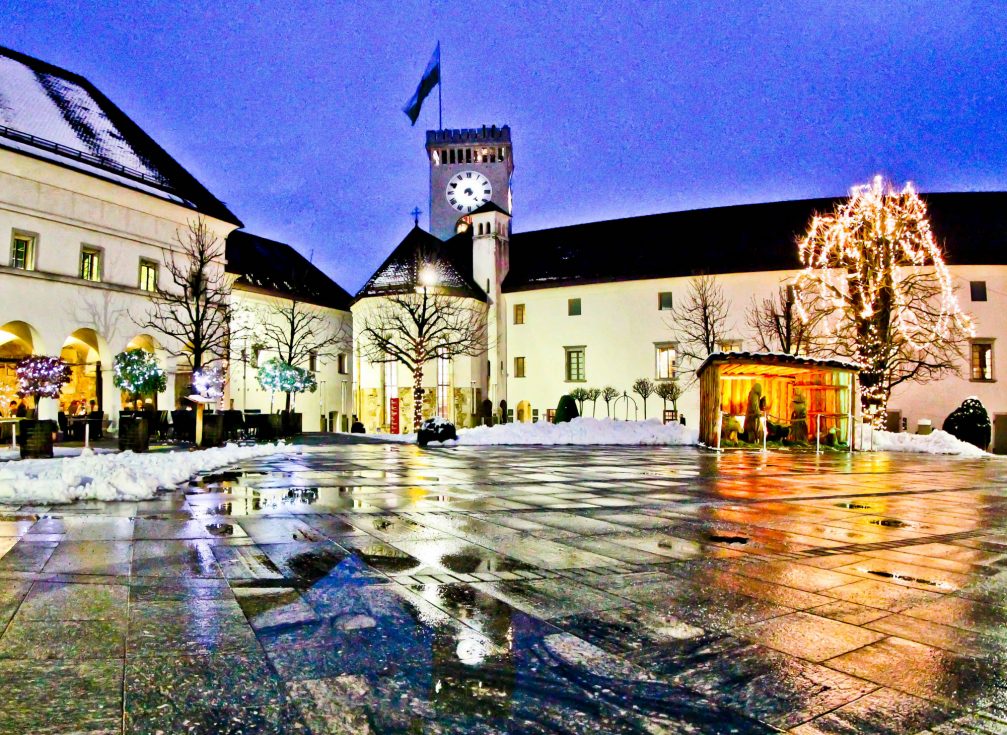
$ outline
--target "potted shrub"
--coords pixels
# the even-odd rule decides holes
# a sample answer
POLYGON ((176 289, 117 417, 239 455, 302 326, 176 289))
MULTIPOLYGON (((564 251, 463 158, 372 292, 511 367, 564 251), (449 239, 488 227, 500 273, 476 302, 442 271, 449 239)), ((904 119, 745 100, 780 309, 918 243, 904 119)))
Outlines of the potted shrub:
MULTIPOLYGON (((131 403, 144 396, 153 396, 156 402, 156 394, 166 389, 166 376, 163 369, 158 365, 155 356, 151 353, 141 349, 131 349, 115 355, 113 365, 113 382, 115 386, 129 394, 131 403)), ((149 448, 149 437, 152 429, 147 418, 141 414, 137 414, 120 412, 119 431, 119 449, 145 453, 149 448)))
POLYGON ((58 398, 63 387, 70 381, 71 375, 70 367, 62 358, 33 355, 21 359, 16 366, 16 374, 18 382, 18 396, 23 398, 29 396, 34 397, 35 407, 34 418, 21 421, 18 427, 20 439, 20 453, 22 458, 48 458, 53 456, 53 436, 57 429, 57 422, 49 420, 37 420, 39 403, 42 398, 58 398))
POLYGON ((420 447, 424 447, 431 442, 442 442, 457 439, 456 427, 452 423, 445 419, 440 417, 434 417, 429 419, 425 420, 417 434, 417 442, 420 447))
POLYGON ((948 415, 943 424, 943 430, 961 440, 972 444, 985 451, 989 448, 991 437, 991 424, 988 412, 977 397, 969 397, 957 408, 948 415))

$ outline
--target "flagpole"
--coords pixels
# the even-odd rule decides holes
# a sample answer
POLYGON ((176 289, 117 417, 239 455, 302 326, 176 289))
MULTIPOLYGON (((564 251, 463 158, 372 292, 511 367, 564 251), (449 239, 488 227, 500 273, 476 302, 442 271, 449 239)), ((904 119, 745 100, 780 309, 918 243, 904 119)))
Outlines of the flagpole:
POLYGON ((439 68, 438 75, 438 94, 439 116, 439 130, 443 130, 442 109, 442 97, 443 75, 443 66, 439 42, 438 40, 438 64, 439 68))

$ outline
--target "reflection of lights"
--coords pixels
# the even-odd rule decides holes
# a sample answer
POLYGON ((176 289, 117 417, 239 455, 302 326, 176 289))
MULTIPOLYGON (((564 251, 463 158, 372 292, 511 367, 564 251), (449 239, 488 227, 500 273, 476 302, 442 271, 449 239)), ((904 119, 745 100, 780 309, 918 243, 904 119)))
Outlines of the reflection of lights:
POLYGON ((463 630, 456 645, 456 654, 460 662, 469 665, 477 665, 485 661, 488 652, 485 640, 480 636, 474 632, 463 630))

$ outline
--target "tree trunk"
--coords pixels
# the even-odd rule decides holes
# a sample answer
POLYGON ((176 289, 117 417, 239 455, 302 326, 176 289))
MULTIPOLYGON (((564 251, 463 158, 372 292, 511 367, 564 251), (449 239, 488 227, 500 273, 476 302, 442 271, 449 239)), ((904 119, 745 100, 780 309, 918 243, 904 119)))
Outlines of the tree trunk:
POLYGON ((413 419, 413 426, 414 432, 418 432, 421 427, 423 419, 423 389, 422 385, 423 377, 423 369, 421 364, 413 369, 413 400, 414 404, 413 419))
POLYGON ((285 410, 289 413, 291 410, 291 393, 286 391, 285 397, 286 395, 285 402, 285 410))

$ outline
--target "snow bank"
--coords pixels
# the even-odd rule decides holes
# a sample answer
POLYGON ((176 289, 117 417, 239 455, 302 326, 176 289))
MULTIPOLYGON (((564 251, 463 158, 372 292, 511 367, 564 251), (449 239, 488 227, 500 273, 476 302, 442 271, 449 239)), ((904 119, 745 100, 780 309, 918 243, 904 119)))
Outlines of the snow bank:
POLYGON ((274 453, 298 451, 293 447, 279 443, 241 446, 230 444, 224 447, 187 452, 172 452, 141 454, 127 452, 99 455, 88 449, 76 457, 17 461, 0 465, 0 503, 24 502, 47 503, 67 503, 82 499, 111 500, 142 500, 152 498, 159 488, 171 488, 200 472, 213 470, 242 460, 274 453))
POLYGON ((978 458, 991 456, 974 445, 962 441, 942 430, 934 430, 930 435, 921 435, 904 432, 896 433, 874 430, 872 443, 871 428, 862 424, 856 448, 864 450, 884 451, 941 455, 956 455, 963 458, 978 458))
MULTIPOLYGON (((624 421, 578 417, 569 422, 554 424, 548 422, 499 424, 495 426, 458 430, 458 442, 445 442, 448 446, 461 445, 663 445, 667 446, 696 445, 698 441, 698 430, 675 423, 664 425, 657 419, 645 421, 624 421)), ((416 434, 370 434, 371 438, 402 443, 416 443, 416 434)))

